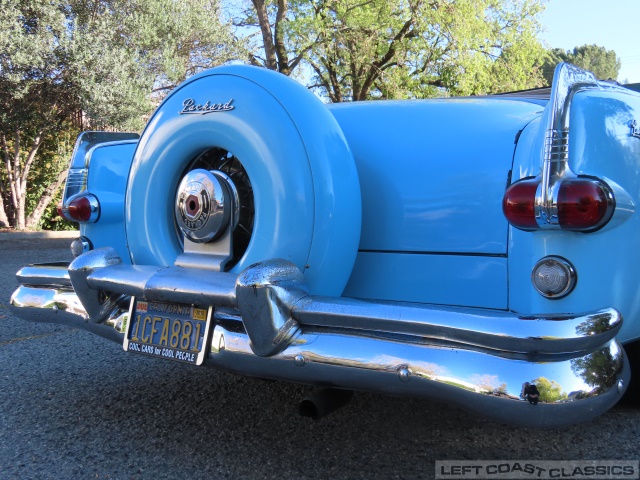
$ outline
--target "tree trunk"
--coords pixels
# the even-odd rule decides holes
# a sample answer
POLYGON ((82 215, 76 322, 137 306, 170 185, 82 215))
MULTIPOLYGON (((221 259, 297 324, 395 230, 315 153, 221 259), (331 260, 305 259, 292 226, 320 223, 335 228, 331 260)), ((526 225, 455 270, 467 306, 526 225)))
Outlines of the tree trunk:
POLYGON ((30 215, 26 219, 26 228, 33 228, 37 226, 47 207, 66 179, 68 171, 65 169, 59 173, 55 181, 46 188, 36 206, 30 215))
POLYGON ((0 227, 10 227, 8 216, 5 209, 5 202, 4 198, 0 195, 0 227))
POLYGON ((265 52, 265 66, 269 69, 276 71, 278 70, 278 66, 276 56, 276 51, 271 28, 266 7, 264 0, 252 0, 261 30, 265 52))
POLYGON ((15 211, 15 221, 14 223, 16 230, 24 230, 26 225, 25 222, 25 199, 26 201, 25 195, 21 195, 18 199, 18 203, 17 207, 15 211))
POLYGON ((276 17, 274 41, 274 47, 277 59, 278 71, 288 76, 291 74, 291 69, 286 49, 284 32, 283 31, 283 21, 284 23, 287 9, 287 5, 286 0, 277 0, 278 8, 276 17))

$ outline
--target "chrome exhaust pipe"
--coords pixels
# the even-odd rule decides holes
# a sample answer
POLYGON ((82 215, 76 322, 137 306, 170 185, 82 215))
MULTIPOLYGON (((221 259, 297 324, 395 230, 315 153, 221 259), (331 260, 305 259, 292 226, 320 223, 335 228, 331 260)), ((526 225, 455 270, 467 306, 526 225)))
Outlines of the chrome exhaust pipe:
POLYGON ((351 400, 353 396, 353 391, 331 388, 326 388, 312 395, 306 397, 300 402, 299 409, 299 414, 304 417, 312 418, 313 420, 317 420, 340 408, 346 406, 351 400))

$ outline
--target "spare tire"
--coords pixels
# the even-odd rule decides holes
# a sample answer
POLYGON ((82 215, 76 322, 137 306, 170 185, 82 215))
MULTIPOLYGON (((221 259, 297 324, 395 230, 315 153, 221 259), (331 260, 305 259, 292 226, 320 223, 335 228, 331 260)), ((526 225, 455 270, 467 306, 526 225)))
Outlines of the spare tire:
POLYGON ((361 225, 361 201, 359 183, 354 161, 346 140, 337 122, 318 98, 298 83, 278 73, 255 67, 234 65, 216 68, 194 76, 172 92, 154 113, 142 134, 133 161, 127 185, 125 228, 132 264, 172 265, 183 248, 176 227, 174 208, 177 187, 186 170, 198 157, 211 150, 229 152, 242 164, 253 190, 252 230, 246 248, 229 271, 238 273, 255 262, 278 258, 290 260, 302 271, 311 293, 323 295, 340 295, 350 276, 357 252, 361 225))

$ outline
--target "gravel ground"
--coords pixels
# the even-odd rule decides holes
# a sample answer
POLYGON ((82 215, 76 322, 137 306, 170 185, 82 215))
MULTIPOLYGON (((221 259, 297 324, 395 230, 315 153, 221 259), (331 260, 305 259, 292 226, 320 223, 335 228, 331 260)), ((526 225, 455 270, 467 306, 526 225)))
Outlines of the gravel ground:
POLYGON ((640 454, 640 409, 621 404, 594 421, 562 430, 523 429, 482 420, 448 405, 357 392, 349 405, 317 422, 297 415, 298 401, 311 391, 303 386, 249 379, 212 370, 124 353, 121 346, 81 331, 53 325, 29 323, 11 316, 7 302, 16 284, 14 272, 26 263, 69 259, 68 239, 24 239, 16 241, 0 238, 0 479, 14 479, 274 478, 282 479, 321 478, 433 478, 435 460, 452 459, 488 460, 597 459, 639 460, 640 454))

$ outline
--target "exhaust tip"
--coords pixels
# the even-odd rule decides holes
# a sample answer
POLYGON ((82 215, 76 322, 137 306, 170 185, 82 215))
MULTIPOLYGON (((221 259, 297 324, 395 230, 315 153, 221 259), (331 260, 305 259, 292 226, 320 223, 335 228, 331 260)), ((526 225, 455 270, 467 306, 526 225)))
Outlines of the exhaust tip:
POLYGON ((353 396, 353 391, 349 390, 336 389, 332 388, 327 388, 303 399, 299 405, 299 415, 317 420, 346 405, 350 402, 353 396))

